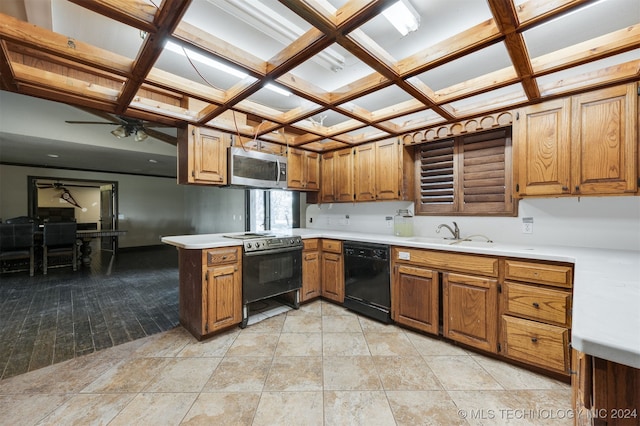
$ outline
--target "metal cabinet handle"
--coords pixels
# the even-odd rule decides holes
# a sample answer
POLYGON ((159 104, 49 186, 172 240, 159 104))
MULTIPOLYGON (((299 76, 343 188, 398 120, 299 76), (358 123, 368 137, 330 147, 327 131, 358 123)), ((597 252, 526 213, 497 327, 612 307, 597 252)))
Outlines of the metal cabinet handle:
POLYGON ((536 343, 537 343, 538 339, 536 337, 532 337, 534 338, 531 338, 531 342, 536 343))
POLYGON ((533 302, 532 304, 534 308, 538 309, 540 307, 538 303, 537 302, 533 302))

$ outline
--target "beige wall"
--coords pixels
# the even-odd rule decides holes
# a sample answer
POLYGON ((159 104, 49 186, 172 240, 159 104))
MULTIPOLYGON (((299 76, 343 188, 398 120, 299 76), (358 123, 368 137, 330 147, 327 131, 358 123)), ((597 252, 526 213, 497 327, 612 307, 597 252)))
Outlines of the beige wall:
POLYGON ((191 228, 191 224, 187 221, 188 213, 185 206, 185 187, 177 184, 174 178, 166 178, 63 170, 5 165, 0 165, 0 218, 4 219, 24 215, 28 213, 28 203, 27 194, 28 176, 52 177, 70 180, 77 179, 84 179, 100 181, 118 181, 119 218, 119 228, 127 231, 127 235, 120 237, 120 247, 131 247, 161 244, 160 238, 165 235, 186 234, 191 228))

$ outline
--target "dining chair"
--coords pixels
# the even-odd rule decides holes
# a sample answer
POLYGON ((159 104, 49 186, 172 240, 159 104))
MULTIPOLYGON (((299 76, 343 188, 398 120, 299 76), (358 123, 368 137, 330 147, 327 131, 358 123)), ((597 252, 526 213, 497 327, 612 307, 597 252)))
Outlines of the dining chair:
POLYGON ((46 275, 49 267, 48 263, 49 257, 65 258, 71 257, 71 262, 56 264, 55 267, 69 266, 70 264, 73 268, 73 272, 77 270, 77 246, 76 242, 77 222, 45 222, 43 229, 43 274, 46 275))
MULTIPOLYGON (((24 259, 29 259, 29 272, 30 276, 34 275, 35 264, 34 243, 34 223, 0 223, 0 260, 4 265, 5 261, 10 261, 24 259)), ((13 271, 27 270, 18 268, 13 271)), ((12 270, 8 266, 7 271, 12 270)), ((6 270, 3 266, 2 270, 6 270)))

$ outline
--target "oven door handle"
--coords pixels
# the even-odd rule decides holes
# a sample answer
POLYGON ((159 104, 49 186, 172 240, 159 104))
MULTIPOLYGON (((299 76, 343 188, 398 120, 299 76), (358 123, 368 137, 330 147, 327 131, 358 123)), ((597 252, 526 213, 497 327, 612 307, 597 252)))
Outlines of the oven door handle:
POLYGON ((289 252, 300 251, 301 254, 302 250, 302 247, 292 247, 290 248, 270 249, 252 252, 246 252, 242 255, 248 257, 260 255, 277 254, 289 252))

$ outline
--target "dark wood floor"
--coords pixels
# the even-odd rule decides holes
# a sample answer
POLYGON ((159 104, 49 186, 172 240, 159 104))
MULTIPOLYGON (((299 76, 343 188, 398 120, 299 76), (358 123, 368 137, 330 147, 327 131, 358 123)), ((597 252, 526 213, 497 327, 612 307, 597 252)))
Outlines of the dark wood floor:
POLYGON ((91 267, 80 267, 76 273, 69 267, 50 269, 47 276, 38 271, 33 278, 26 272, 4 273, 0 275, 0 378, 6 378, 173 328, 178 325, 178 253, 174 247, 155 246, 120 250, 110 268, 111 252, 94 251, 91 267))

